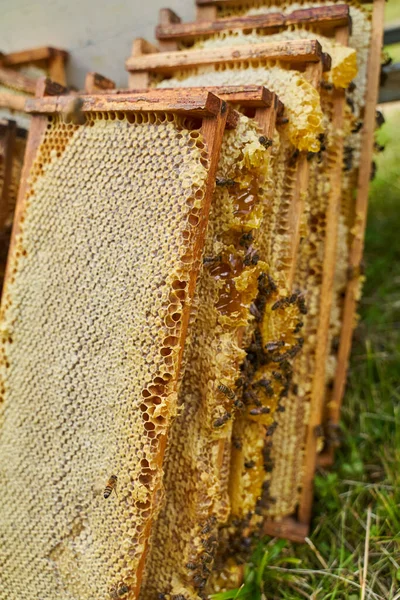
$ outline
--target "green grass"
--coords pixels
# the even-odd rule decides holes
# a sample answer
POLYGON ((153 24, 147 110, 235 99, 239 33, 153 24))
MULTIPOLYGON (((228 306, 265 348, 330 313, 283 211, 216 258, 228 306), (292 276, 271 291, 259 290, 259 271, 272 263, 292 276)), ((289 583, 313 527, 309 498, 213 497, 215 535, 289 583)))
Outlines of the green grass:
POLYGON ((365 599, 393 600, 400 599, 400 108, 389 112, 386 123, 379 133, 379 142, 386 144, 386 150, 378 158, 378 174, 372 186, 365 252, 367 278, 359 311, 361 318, 355 337, 347 389, 342 416, 344 442, 337 454, 333 472, 322 471, 317 474, 312 534, 307 545, 295 545, 284 541, 267 538, 260 543, 246 569, 245 582, 241 589, 213 596, 214 600, 237 598, 245 600, 295 600, 305 598, 312 600, 358 600, 362 597, 365 542, 369 540, 367 575, 365 579, 365 599))

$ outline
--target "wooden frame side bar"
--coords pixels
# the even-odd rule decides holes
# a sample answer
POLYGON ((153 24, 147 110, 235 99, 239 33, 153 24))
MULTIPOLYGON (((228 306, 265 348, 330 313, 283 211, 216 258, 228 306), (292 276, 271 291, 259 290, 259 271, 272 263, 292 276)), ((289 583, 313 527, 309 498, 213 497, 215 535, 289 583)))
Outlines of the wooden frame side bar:
MULTIPOLYGON (((369 186, 374 139, 375 125, 375 114, 378 98, 380 71, 381 51, 383 40, 384 12, 385 0, 375 0, 373 6, 372 29, 372 37, 368 62, 368 84, 364 120, 364 132, 363 136, 355 211, 355 230, 353 234, 350 252, 349 272, 356 274, 348 283, 344 303, 341 335, 338 356, 338 362, 332 395, 328 413, 328 420, 335 425, 339 424, 341 407, 345 388, 357 307, 359 283, 358 276, 363 255, 365 230, 367 215, 369 186)), ((331 459, 328 463, 333 461, 333 448, 329 452, 331 459)), ((325 465, 327 460, 325 456, 325 465)))
POLYGON ((273 29, 299 24, 312 24, 321 27, 333 29, 350 24, 349 6, 344 5, 326 6, 314 8, 297 10, 287 15, 279 13, 268 13, 261 15, 221 19, 214 21, 201 21, 190 23, 181 23, 179 18, 172 11, 166 12, 167 8, 160 11, 160 24, 156 29, 156 38, 164 42, 190 41, 199 36, 211 36, 219 33, 237 30, 241 31, 252 29, 273 29), (171 21, 166 21, 169 16, 171 21))
MULTIPOLYGON (((318 432, 323 420, 326 383, 326 364, 329 352, 329 330, 332 306, 336 257, 338 227, 340 211, 341 187, 338 183, 341 179, 344 141, 340 134, 335 143, 337 159, 334 167, 330 172, 330 191, 326 216, 326 231, 323 266, 323 274, 320 295, 320 304, 318 320, 315 369, 313 377, 311 396, 310 418, 307 431, 303 483, 298 512, 298 518, 301 523, 309 523, 311 518, 313 496, 314 478, 318 460, 318 432)), ((345 104, 345 90, 334 90, 334 111, 332 124, 334 132, 343 131, 345 104)))
POLYGON ((13 157, 15 141, 17 133, 16 121, 9 120, 4 124, 0 124, 1 134, 0 144, 2 148, 4 167, 4 173, 3 184, 0 196, 0 231, 3 231, 8 215, 8 202, 9 186, 11 181, 13 157))
POLYGON ((207 50, 195 50, 146 54, 139 55, 138 52, 127 60, 126 65, 127 70, 133 73, 144 73, 148 76, 148 72, 164 74, 170 74, 177 70, 200 66, 244 61, 275 60, 298 65, 322 61, 324 65, 324 70, 330 70, 331 60, 328 54, 322 52, 321 46, 317 40, 296 40, 294 41, 272 42, 237 46, 207 50))

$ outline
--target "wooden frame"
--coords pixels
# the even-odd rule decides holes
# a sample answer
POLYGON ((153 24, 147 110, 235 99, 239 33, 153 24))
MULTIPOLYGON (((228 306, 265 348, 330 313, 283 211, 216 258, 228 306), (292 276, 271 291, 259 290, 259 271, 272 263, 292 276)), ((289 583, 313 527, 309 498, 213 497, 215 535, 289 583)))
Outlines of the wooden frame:
MULTIPOLYGON (((332 395, 329 403, 327 419, 334 426, 338 425, 340 420, 340 414, 345 388, 357 307, 360 270, 363 254, 365 232, 367 217, 369 186, 371 171, 374 141, 376 105, 378 100, 379 84, 381 64, 381 51, 383 40, 384 14, 385 0, 373 0, 372 35, 368 61, 367 89, 360 162, 358 177, 358 188, 355 205, 355 220, 350 249, 349 268, 350 277, 345 294, 337 367, 332 395)), ((329 466, 333 464, 334 456, 334 448, 328 448, 320 457, 319 463, 323 466, 329 466)))
MULTIPOLYGON (((82 112, 115 111, 127 113, 152 112, 169 112, 181 114, 190 118, 201 119, 201 132, 207 148, 208 158, 208 171, 202 215, 194 247, 194 252, 196 256, 195 267, 192 271, 188 287, 188 297, 193 298, 197 277, 200 267, 200 254, 204 244, 209 211, 215 185, 216 173, 225 125, 229 119, 232 127, 237 119, 237 114, 223 100, 204 90, 198 92, 194 97, 176 92, 158 90, 148 94, 133 92, 126 92, 122 94, 90 96, 86 95, 80 96, 82 112)), ((18 198, 5 280, 5 289, 7 289, 7 283, 12 277, 12 259, 16 243, 20 233, 21 219, 25 211, 26 195, 29 184, 29 174, 48 123, 48 115, 62 113, 71 101, 71 96, 55 95, 60 93, 60 86, 54 85, 49 80, 43 79, 38 83, 37 98, 29 101, 29 112, 34 115, 29 133, 23 173, 18 198)), ((139 592, 140 584, 146 556, 146 546, 136 571, 138 582, 132 593, 136 596, 139 592)), ((180 337, 184 339, 189 322, 190 308, 189 303, 183 315, 180 337)), ((160 446, 158 461, 162 464, 165 447, 165 443, 160 446)), ((145 527, 151 527, 151 514, 145 527)), ((182 358, 182 351, 177 366, 179 372, 179 362, 182 358)), ((153 493, 157 493, 157 487, 153 493)))
POLYGON ((326 6, 297 10, 289 14, 273 13, 251 16, 226 18, 213 21, 204 20, 191 23, 182 23, 179 17, 170 9, 160 9, 160 23, 156 29, 156 36, 159 41, 161 50, 177 50, 179 42, 190 42, 200 36, 210 36, 220 33, 235 31, 246 31, 254 29, 263 30, 267 33, 273 33, 289 26, 300 24, 309 24, 332 33, 336 27, 350 26, 350 15, 348 5, 342 5, 326 6))
POLYGON ((7 120, 2 120, 0 123, 0 155, 2 156, 4 164, 4 173, 3 184, 0 193, 0 232, 3 232, 5 228, 5 224, 8 216, 8 208, 9 186, 11 181, 13 156, 15 141, 17 133, 17 127, 15 121, 7 120))
POLYGON ((69 53, 64 50, 52 47, 45 46, 36 48, 4 54, 0 57, 0 66, 5 67, 12 67, 16 68, 24 66, 30 63, 39 65, 43 63, 48 70, 50 78, 61 85, 66 85, 66 78, 65 69, 66 63, 69 57, 69 53))
MULTIPOLYGON (((249 6, 249 9, 253 4, 255 0, 196 0, 197 12, 197 20, 213 20, 217 19, 218 13, 218 8, 239 7, 249 6)), ((372 0, 361 0, 361 3, 370 3, 372 0)))
POLYGON ((246 61, 251 62, 262 60, 275 60, 290 63, 300 69, 305 67, 309 63, 315 63, 322 62, 324 70, 329 70, 331 65, 330 56, 323 52, 320 43, 315 40, 301 40, 243 45, 207 50, 164 52, 158 52, 156 48, 144 40, 138 38, 133 45, 133 54, 126 62, 126 67, 130 74, 129 79, 130 88, 149 87, 150 73, 168 75, 179 69, 188 69, 193 67, 246 61))

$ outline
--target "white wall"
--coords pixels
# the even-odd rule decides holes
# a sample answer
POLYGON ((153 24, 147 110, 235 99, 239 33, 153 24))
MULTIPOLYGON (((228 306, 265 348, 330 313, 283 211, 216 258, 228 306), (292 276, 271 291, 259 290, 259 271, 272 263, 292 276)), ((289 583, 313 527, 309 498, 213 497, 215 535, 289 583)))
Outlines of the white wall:
POLYGON ((88 71, 96 71, 112 79, 120 86, 127 86, 127 74, 124 68, 125 59, 130 55, 132 42, 135 37, 143 37, 154 42, 154 29, 158 22, 158 12, 160 8, 169 7, 185 20, 193 20, 195 16, 195 0, 0 0, 0 51, 9 52, 39 46, 56 46, 67 50, 71 53, 68 69, 68 83, 82 88, 85 75, 88 71))

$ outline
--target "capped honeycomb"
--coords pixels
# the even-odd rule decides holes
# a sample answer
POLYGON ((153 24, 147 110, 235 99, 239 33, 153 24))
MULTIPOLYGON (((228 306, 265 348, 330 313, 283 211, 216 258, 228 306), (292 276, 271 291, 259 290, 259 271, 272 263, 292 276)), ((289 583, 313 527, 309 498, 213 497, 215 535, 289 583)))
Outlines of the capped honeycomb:
POLYGON ((174 77, 157 82, 155 86, 159 88, 182 87, 241 85, 251 84, 264 86, 277 94, 285 106, 289 121, 287 128, 290 141, 297 149, 317 152, 320 147, 318 136, 323 132, 322 121, 322 114, 318 92, 301 73, 287 68, 287 66, 260 60, 249 64, 248 62, 200 67, 175 73, 174 77))
POLYGON ((136 597, 150 526, 162 500, 161 461, 171 417, 176 413, 178 382, 182 374, 180 364, 195 275, 199 264, 199 236, 204 226, 205 191, 208 169, 208 154, 200 132, 191 123, 170 113, 164 114, 91 113, 82 125, 73 125, 60 116, 49 117, 30 173, 29 184, 14 246, 1 311, 0 482, 4 495, 0 510, 0 599, 5 600, 51 600, 136 597))

